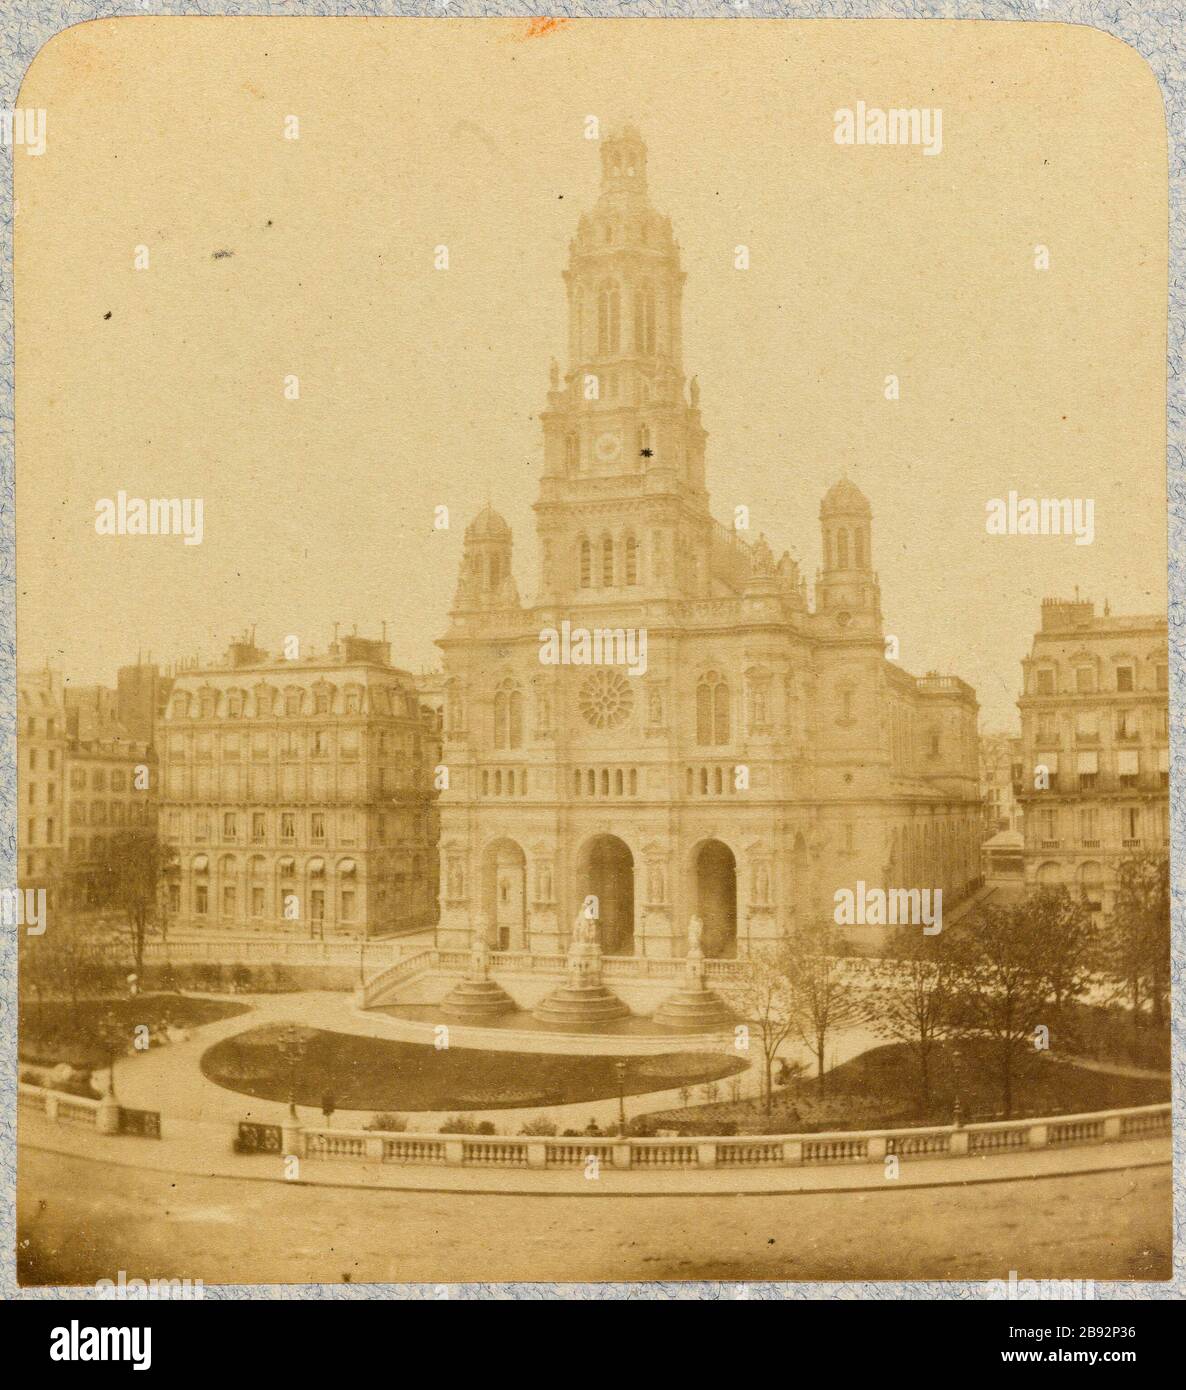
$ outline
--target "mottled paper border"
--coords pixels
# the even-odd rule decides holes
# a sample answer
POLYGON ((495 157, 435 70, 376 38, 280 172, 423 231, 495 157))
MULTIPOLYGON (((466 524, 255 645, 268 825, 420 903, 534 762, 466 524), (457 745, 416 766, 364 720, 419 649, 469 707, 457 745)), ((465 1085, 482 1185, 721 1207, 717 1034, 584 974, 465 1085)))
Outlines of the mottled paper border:
MULTIPOLYGON (((1168 356, 1169 626, 1171 654, 1172 766, 1171 788, 1173 929, 1172 977, 1176 1002, 1180 1003, 1186 935, 1183 871, 1183 724, 1186 719, 1186 456, 1186 386, 1182 363, 1186 310, 1186 40, 1182 7, 1173 0, 898 0, 804 0, 792 4, 767 0, 668 0, 548 0, 478 3, 473 0, 426 0, 405 4, 368 0, 235 0, 228 4, 213 0, 128 0, 114 5, 77 0, 9 0, 0 17, 0 108, 14 109, 22 79, 37 52, 55 33, 81 22, 127 15, 523 17, 539 14, 594 18, 716 18, 744 24, 760 18, 949 19, 1032 21, 1089 25, 1122 39, 1144 57, 1159 81, 1168 123, 1170 243, 1168 356)), ((12 148, 0 146, 0 475, 0 707, 6 754, 0 778, 0 884, 14 884, 16 813, 12 230, 12 148)), ((986 1296, 986 1283, 881 1281, 745 1284, 683 1281, 646 1283, 450 1285, 448 1296, 460 1299, 707 1299, 979 1300, 986 1296)), ((6 1062, 0 1084, 0 1166, 7 1203, 0 1215, 3 1244, 0 1297, 34 1299, 98 1297, 91 1286, 19 1290, 15 1272, 16 938, 0 935, 0 1030, 6 1062)), ((1174 1121, 1174 1280, 1167 1282, 1096 1282, 1096 1299, 1171 1299, 1186 1294, 1182 1255, 1184 1192, 1182 1176, 1186 1032, 1179 1006, 1173 1021, 1174 1121)), ((207 1299, 439 1299, 440 1285, 211 1285, 207 1299)))

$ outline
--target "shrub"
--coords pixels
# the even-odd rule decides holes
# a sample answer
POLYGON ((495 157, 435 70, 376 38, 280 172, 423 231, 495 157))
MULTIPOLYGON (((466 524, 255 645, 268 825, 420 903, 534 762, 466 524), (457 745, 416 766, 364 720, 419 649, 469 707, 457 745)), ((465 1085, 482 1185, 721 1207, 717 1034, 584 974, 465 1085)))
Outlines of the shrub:
POLYGON ((363 1128, 369 1131, 396 1132, 406 1132, 408 1125, 408 1119, 404 1116, 389 1112, 378 1112, 373 1115, 363 1128))
POLYGON ((555 1137, 559 1131, 556 1123, 545 1116, 541 1115, 525 1122, 521 1129, 520 1133, 525 1136, 555 1137))
POLYGON ((478 1123, 475 1129, 475 1134, 485 1136, 490 1136, 495 1135, 497 1131, 493 1122, 486 1120, 478 1123))
POLYGON ((454 1115, 449 1117, 440 1128, 440 1132, 444 1134, 451 1134, 472 1135, 477 1133, 477 1127, 475 1121, 469 1116, 454 1115))
POLYGON ((240 962, 233 965, 230 972, 230 982, 233 992, 248 992, 252 989, 253 973, 250 967, 240 962))
POLYGON ((271 970, 271 981, 270 988, 277 993, 293 992, 298 988, 295 975, 290 967, 281 963, 276 963, 271 970))

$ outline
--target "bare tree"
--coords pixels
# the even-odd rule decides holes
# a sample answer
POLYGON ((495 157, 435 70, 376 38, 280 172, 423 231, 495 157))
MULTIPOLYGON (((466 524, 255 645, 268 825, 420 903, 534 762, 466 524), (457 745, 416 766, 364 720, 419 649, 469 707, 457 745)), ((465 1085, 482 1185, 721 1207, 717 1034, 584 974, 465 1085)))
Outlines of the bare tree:
POLYGON ((1170 913, 1169 860, 1166 854, 1147 852, 1125 857, 1118 866, 1115 904, 1103 932, 1102 955, 1107 971, 1121 983, 1132 1011, 1134 1027, 1138 1026, 1144 1006, 1149 1004, 1155 1024, 1163 1025, 1167 1014, 1170 976, 1170 913))
POLYGON ((846 976, 847 960, 840 954, 841 938, 834 924, 826 918, 795 929, 787 938, 788 973, 792 981, 792 1021, 794 1029, 812 1051, 817 1063, 817 1083, 821 1097, 826 1093, 826 1047, 831 1034, 864 1019, 865 1003, 846 976))
POLYGON ((1009 908, 985 907, 950 930, 953 938, 948 944, 955 966, 954 1023, 964 1037, 986 1047, 998 1080, 1005 1117, 1012 1116, 1016 1082, 1026 1059, 1035 1057, 1038 1026, 1045 1023, 1051 1012, 1049 973, 1042 943, 1036 939, 1031 905, 1025 903, 1009 908))
POLYGON ((778 1050, 794 1026, 794 1013, 791 981, 793 961, 788 942, 784 940, 769 946, 753 949, 743 975, 724 989, 731 1005, 758 1035, 762 1049, 764 1069, 763 1077, 765 1110, 769 1114, 772 1108, 773 1066, 778 1050))
POLYGON ((954 1032, 955 973, 944 935, 927 936, 917 929, 902 927, 884 957, 874 966, 872 983, 866 995, 867 1021, 880 1036, 905 1045, 915 1066, 919 1112, 923 1115, 929 1110, 934 1063, 939 1047, 954 1032))
POLYGON ((100 872, 108 879, 113 901, 123 913, 134 968, 138 975, 143 973, 144 953, 149 924, 156 919, 160 911, 160 882, 171 852, 151 829, 131 829, 112 837, 107 842, 100 872))

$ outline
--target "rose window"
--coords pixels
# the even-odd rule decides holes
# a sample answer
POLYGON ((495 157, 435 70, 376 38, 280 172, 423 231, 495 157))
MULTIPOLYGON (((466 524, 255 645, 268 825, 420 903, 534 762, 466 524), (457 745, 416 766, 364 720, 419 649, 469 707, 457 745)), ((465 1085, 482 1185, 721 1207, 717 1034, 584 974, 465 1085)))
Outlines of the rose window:
POLYGON ((579 697, 580 710, 587 721, 596 728, 613 728, 623 723, 631 713, 633 706, 633 693, 627 678, 617 671, 599 670, 589 675, 582 685, 579 697))

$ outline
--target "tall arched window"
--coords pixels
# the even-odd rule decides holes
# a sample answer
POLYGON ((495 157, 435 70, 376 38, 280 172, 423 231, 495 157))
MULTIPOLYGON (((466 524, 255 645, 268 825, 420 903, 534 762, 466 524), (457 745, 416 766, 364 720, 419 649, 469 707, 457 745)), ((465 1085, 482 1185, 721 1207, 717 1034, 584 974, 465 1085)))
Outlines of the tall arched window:
POLYGON ((522 694, 515 682, 508 678, 499 684, 494 701, 494 743, 496 748, 516 748, 522 745, 523 703, 522 694))
POLYGON ((655 350, 655 297, 653 285, 643 285, 636 288, 634 302, 634 329, 635 351, 642 355, 654 356, 655 350))
POLYGON ((598 290, 598 351, 601 356, 616 354, 619 350, 620 336, 620 292, 617 283, 613 281, 603 281, 598 290))
POLYGON ((702 677, 697 688, 697 743, 703 745, 723 745, 729 743, 730 733, 729 692, 727 683, 717 672, 709 672, 702 677))
POLYGON ((579 541, 579 585, 583 588, 589 588, 592 584, 592 547, 588 538, 582 536, 579 541))
POLYGON ((614 543, 612 537, 606 536, 602 541, 601 581, 603 587, 612 587, 614 583, 614 543))
POLYGON ((626 585, 636 585, 638 581, 638 541, 632 534, 626 537, 624 553, 624 581, 626 585))
POLYGON ((496 589, 501 581, 501 571, 500 556, 497 551, 491 551, 488 560, 488 585, 491 590, 496 589))
POLYGON ((848 546, 848 532, 844 529, 840 529, 837 533, 837 567, 843 570, 848 568, 848 559, 849 555, 848 546))
POLYGON ((855 567, 860 569, 865 567, 867 563, 866 555, 865 536, 863 528, 858 526, 854 532, 854 561, 855 567))
POLYGON ((566 469, 570 472, 575 472, 579 470, 580 453, 579 446, 579 437, 574 431, 566 435, 565 446, 565 459, 566 469))

